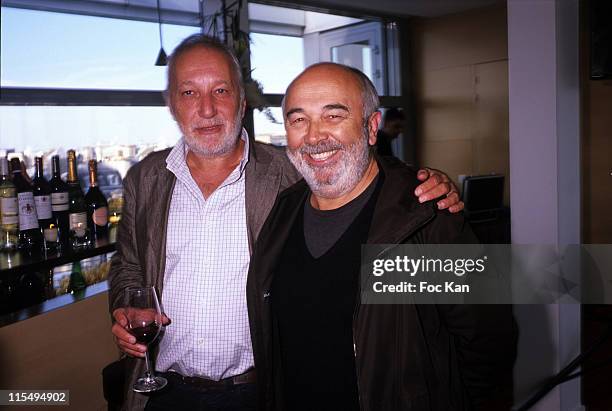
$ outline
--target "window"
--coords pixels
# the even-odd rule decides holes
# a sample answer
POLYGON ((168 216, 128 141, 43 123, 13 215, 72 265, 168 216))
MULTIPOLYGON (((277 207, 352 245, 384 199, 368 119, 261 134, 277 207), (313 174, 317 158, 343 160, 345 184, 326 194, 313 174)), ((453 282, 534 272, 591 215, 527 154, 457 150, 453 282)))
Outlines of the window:
POLYGON ((112 107, 36 106, 0 106, 0 134, 2 138, 0 148, 19 152, 23 151, 32 155, 50 150, 89 147, 117 147, 117 151, 123 151, 124 156, 130 155, 126 150, 122 150, 121 146, 136 145, 141 151, 154 147, 158 149, 173 145, 180 136, 179 130, 166 107, 112 107))
MULTIPOLYGON (((166 85, 166 68, 153 65, 159 50, 158 24, 152 22, 6 7, 2 7, 0 44, 2 53, 0 82, 3 88, 10 87, 16 88, 14 93, 21 94, 24 105, 0 105, 0 151, 23 153, 26 163, 31 163, 34 155, 65 154, 65 149, 74 148, 81 154, 81 159, 96 158, 105 162, 100 168, 112 167, 106 174, 108 186, 117 186, 129 167, 149 152, 173 145, 181 135, 167 108, 163 106, 160 92, 166 85), (86 105, 89 97, 94 94, 98 100, 109 101, 110 106, 86 105), (131 99, 125 99, 125 95, 136 96, 142 106, 126 106, 121 104, 134 104, 131 99), (118 95, 119 90, 130 90, 123 95, 118 95), (138 90, 158 90, 153 93, 138 90)), ((169 52, 185 37, 200 30, 197 26, 163 24, 164 48, 169 52)))
MULTIPOLYGON (((174 144, 181 134, 162 102, 160 91, 165 87, 165 68, 153 65, 160 48, 154 3, 103 0, 94 2, 75 2, 71 0, 5 0, 1 9, 0 42, 0 84, 10 99, 0 97, 0 150, 24 151, 31 154, 63 148, 90 148, 97 156, 132 159, 154 148, 161 148, 174 144)), ((386 73, 398 71, 379 63, 385 54, 382 42, 391 38, 380 22, 322 13, 254 4, 248 5, 250 25, 252 77, 262 83, 266 99, 271 104, 270 115, 254 110, 255 138, 275 144, 285 145, 285 135, 280 107, 281 97, 290 81, 307 66, 317 62, 334 60, 356 65, 380 84, 379 91, 394 90, 386 73)), ((200 30, 197 2, 169 2, 163 16, 164 49, 169 53, 185 37, 200 30)), ((217 4, 205 2, 198 5, 208 8, 205 14, 216 13, 217 4)))
POLYGON ((286 135, 283 123, 283 117, 281 107, 271 107, 270 111, 274 118, 272 119, 264 113, 254 109, 254 122, 255 138, 259 141, 280 146, 286 146, 286 135))
MULTIPOLYGON (((297 37, 257 33, 251 33, 251 61, 252 77, 262 84, 264 93, 269 94, 284 94, 288 85, 304 68, 304 59, 303 38, 297 37)), ((269 111, 272 117, 255 109, 253 114, 255 138, 259 141, 276 145, 286 145, 286 140, 281 107, 271 107, 269 111)))
MULTIPOLYGON (((100 89, 159 90, 165 88, 165 67, 158 67, 154 65, 159 49, 158 24, 146 22, 2 7, 1 20, 1 48, 2 52, 0 81, 3 87, 34 87, 100 89)), ((164 49, 169 52, 186 36, 199 31, 198 27, 163 24, 164 49)))
POLYGON ((284 94, 286 89, 289 84, 304 68, 304 58, 303 39, 300 37, 292 37, 288 36, 253 33, 250 35, 251 41, 251 61, 252 77, 262 83, 264 92, 270 94, 284 94))
MULTIPOLYGON (((267 100, 272 103, 271 111, 275 120, 279 122, 283 121, 280 106, 281 96, 290 82, 307 66, 324 61, 332 61, 352 66, 364 72, 373 82, 381 96, 398 96, 399 82, 393 73, 398 73, 396 65, 387 61, 398 61, 396 47, 386 49, 384 42, 386 38, 392 44, 397 34, 394 30, 390 30, 381 22, 295 9, 249 3, 248 8, 251 31, 251 61, 252 77, 262 83, 267 100)), ((279 145, 286 145, 286 138, 283 124, 277 124, 262 112, 254 111, 255 138, 261 141, 279 145)), ((399 101, 395 100, 391 102, 397 105, 399 101)))

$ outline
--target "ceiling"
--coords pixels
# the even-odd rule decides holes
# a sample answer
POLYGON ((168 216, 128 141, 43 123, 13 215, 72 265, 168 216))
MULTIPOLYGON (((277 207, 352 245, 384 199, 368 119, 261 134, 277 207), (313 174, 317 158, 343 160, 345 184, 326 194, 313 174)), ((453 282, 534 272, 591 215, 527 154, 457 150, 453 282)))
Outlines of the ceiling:
POLYGON ((370 0, 292 0, 278 1, 254 0, 257 2, 276 5, 289 5, 293 4, 313 8, 314 11, 326 11, 331 10, 358 13, 365 13, 373 16, 380 15, 384 16, 407 17, 413 16, 424 17, 435 17, 445 15, 458 13, 472 9, 485 7, 496 4, 502 4, 506 2, 505 0, 378 0, 374 1, 370 0))
MULTIPOLYGON (((253 0, 257 3, 284 6, 298 6, 313 11, 332 12, 360 17, 372 16, 395 17, 408 17, 412 16, 431 17, 457 13, 472 9, 484 7, 495 4, 505 3, 506 0, 356 0, 253 0)), ((132 13, 140 14, 155 12, 157 0, 2 0, 3 6, 23 7, 43 10, 62 11, 97 14, 102 15, 106 13, 128 15, 132 13)), ((160 0, 161 8, 167 13, 186 16, 198 14, 201 3, 205 9, 218 9, 221 4, 221 0, 160 0)), ((228 6, 240 0, 225 0, 228 6)))

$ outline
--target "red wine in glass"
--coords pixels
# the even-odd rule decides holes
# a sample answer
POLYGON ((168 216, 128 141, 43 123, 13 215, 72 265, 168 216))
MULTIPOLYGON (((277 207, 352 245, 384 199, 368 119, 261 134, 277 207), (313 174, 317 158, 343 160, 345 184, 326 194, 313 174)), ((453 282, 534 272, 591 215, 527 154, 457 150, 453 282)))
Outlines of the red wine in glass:
MULTIPOLYGON (((154 287, 139 287, 125 289, 125 306, 124 310, 128 320, 128 331, 136 337, 137 342, 149 346, 158 336, 161 329, 161 319, 162 315, 156 291, 154 287)), ((161 389, 167 385, 167 380, 160 376, 156 376, 149 357, 149 350, 145 351, 146 370, 145 375, 137 380, 133 386, 134 392, 144 393, 153 392, 161 389)))
POLYGON ((143 326, 130 329, 130 333, 135 336, 137 343, 141 344, 148 345, 154 341, 158 334, 160 330, 159 325, 155 322, 150 323, 143 326))

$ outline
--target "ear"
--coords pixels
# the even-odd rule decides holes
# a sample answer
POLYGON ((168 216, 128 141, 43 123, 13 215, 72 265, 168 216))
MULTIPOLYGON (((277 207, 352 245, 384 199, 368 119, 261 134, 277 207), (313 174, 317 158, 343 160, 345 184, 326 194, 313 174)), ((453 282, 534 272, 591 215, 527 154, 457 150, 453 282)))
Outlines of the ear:
POLYGON ((368 128, 368 142, 370 146, 375 146, 377 139, 377 134, 378 130, 381 120, 381 114, 378 110, 369 117, 367 126, 368 128))

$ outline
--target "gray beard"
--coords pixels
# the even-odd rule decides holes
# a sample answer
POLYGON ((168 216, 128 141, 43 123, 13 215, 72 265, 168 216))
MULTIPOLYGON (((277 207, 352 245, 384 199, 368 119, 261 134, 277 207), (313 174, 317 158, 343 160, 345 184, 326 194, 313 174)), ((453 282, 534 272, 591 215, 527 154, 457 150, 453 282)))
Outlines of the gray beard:
POLYGON ((289 160, 304 178, 313 193, 318 197, 330 199, 339 198, 353 190, 363 177, 368 167, 371 157, 370 149, 367 144, 367 133, 363 137, 351 145, 343 145, 333 140, 324 140, 314 145, 304 145, 296 150, 286 149, 289 160), (328 167, 311 167, 304 159, 304 155, 324 152, 335 149, 339 149, 341 157, 338 162, 328 167))
POLYGON ((188 146, 189 150, 201 157, 210 158, 220 157, 232 152, 235 148, 239 140, 241 134, 242 126, 241 116, 239 114, 234 120, 234 126, 224 135, 220 144, 211 148, 205 145, 202 145, 197 137, 190 136, 188 133, 183 133, 185 144, 188 146))

